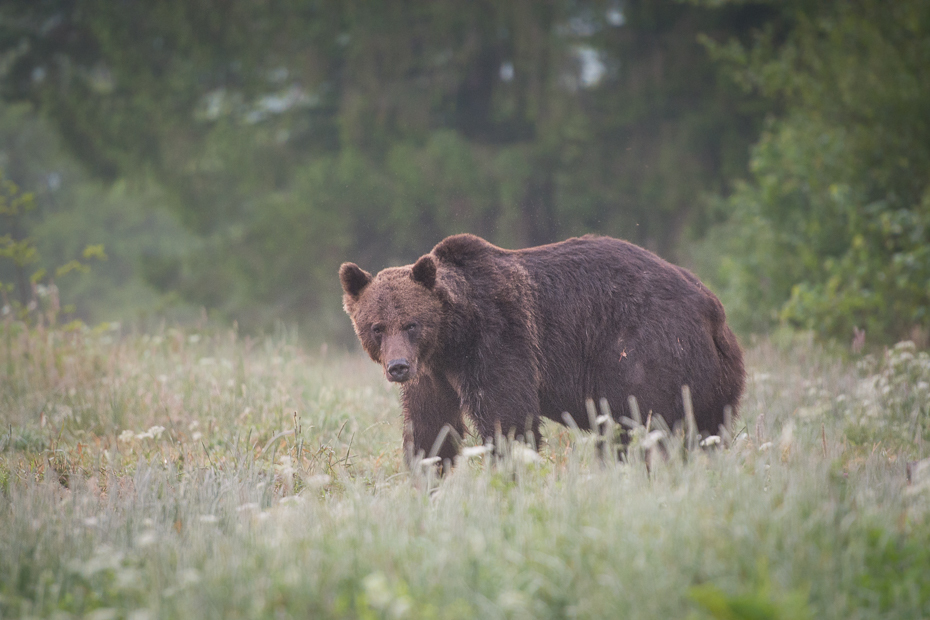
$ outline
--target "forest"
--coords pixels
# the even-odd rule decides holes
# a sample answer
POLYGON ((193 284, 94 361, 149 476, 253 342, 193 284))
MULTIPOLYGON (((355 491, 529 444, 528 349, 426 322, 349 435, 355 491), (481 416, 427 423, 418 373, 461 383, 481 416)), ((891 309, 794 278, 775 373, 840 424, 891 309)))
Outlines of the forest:
POLYGON ((787 328, 846 343, 856 337, 876 346, 907 339, 926 345, 930 304, 930 5, 920 0, 791 1, 695 0, 514 0, 509 2, 256 0, 6 0, 0 7, 0 279, 7 314, 59 303, 63 318, 151 325, 165 317, 184 322, 207 315, 254 332, 292 324, 313 339, 351 340, 340 306, 336 267, 349 259, 371 270, 411 262, 448 234, 471 231, 507 248, 525 247, 592 232, 625 238, 695 271, 721 298, 740 336, 787 328))

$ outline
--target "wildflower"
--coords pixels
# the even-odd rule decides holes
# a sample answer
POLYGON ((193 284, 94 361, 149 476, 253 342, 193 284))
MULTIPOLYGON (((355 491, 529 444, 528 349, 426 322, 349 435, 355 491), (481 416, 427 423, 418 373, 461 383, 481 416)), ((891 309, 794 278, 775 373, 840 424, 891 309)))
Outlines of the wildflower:
POLYGON ((720 444, 721 440, 719 436, 715 435, 711 435, 700 441, 700 447, 707 447, 716 445, 720 444))
POLYGON ((137 538, 135 543, 137 547, 143 548, 151 545, 158 541, 158 535, 155 531, 151 530, 146 530, 140 534, 137 538))
POLYGON ((666 437, 666 433, 660 429, 652 431, 643 439, 642 444, 643 449, 649 450, 655 447, 658 443, 660 441, 666 437))
POLYGON ((304 485, 309 488, 321 488, 329 484, 332 480, 331 476, 324 474, 317 474, 319 475, 308 476, 303 479, 304 485))
POLYGON ((471 446, 463 448, 460 456, 466 460, 473 458, 482 456, 492 451, 493 447, 490 445, 483 445, 479 446, 471 446))
POLYGON ((378 571, 368 575, 364 578, 362 583, 368 603, 373 607, 377 609, 382 609, 388 606, 393 599, 393 594, 387 579, 382 572, 378 571))
POLYGON ((277 472, 282 475, 292 475, 295 471, 292 461, 291 457, 287 455, 283 455, 278 459, 278 463, 274 467, 277 472))
POLYGON ((131 430, 126 430, 122 431, 118 437, 118 441, 129 441, 135 438, 136 434, 131 430))
POLYGON ((149 428, 146 432, 135 435, 137 439, 145 439, 147 438, 156 439, 164 432, 165 428, 161 426, 156 425, 149 428))
POLYGON ((186 568, 179 574, 179 583, 183 586, 197 584, 201 579, 201 575, 195 568, 186 568))
POLYGON ((420 460, 418 464, 425 469, 435 464, 440 463, 442 459, 436 455, 435 457, 425 458, 420 460))
POLYGON ((521 443, 514 443, 512 446, 512 455, 514 460, 526 463, 537 463, 542 462, 542 458, 538 453, 538 452, 527 446, 521 443))

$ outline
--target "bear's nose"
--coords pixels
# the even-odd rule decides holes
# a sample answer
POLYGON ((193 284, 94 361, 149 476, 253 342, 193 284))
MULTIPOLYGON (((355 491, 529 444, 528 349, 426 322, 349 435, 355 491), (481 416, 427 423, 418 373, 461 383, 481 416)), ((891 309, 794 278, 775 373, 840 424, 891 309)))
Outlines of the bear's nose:
POLYGON ((405 382, 409 377, 409 362, 404 358, 390 360, 387 367, 388 378, 391 382, 405 382))

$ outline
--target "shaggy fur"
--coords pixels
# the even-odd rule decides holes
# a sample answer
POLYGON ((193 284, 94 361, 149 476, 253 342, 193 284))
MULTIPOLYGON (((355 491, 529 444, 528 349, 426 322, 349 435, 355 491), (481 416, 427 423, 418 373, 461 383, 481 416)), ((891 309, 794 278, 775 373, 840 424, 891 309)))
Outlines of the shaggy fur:
MULTIPOLYGON (((503 250, 471 234, 448 237, 413 265, 387 269, 374 276, 347 262, 340 269, 345 306, 362 345, 373 360, 382 364, 388 379, 402 384, 407 454, 430 453, 445 424, 461 435, 465 430, 463 415, 470 416, 482 438, 493 438, 496 432, 537 438, 541 415, 561 423, 566 411, 583 430, 590 427, 585 400, 606 398, 615 417, 629 416, 628 396, 635 396, 644 415, 651 410, 672 426, 684 417, 681 386, 689 385, 698 429, 707 434, 717 433, 727 406, 735 411, 745 383, 742 353, 718 299, 691 273, 625 241, 594 235, 517 251, 503 250)), ((436 453, 445 460, 457 454, 455 441, 445 440, 436 453)))

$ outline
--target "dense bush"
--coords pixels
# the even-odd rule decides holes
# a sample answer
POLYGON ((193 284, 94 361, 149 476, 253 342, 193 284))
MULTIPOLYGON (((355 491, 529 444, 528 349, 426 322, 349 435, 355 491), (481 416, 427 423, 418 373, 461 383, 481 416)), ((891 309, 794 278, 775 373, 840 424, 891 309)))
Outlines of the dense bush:
POLYGON ((784 41, 773 30, 759 37, 750 49, 737 44, 710 45, 718 57, 734 65, 742 83, 780 102, 786 112, 770 122, 752 153, 750 182, 740 183, 726 203, 732 216, 729 225, 715 232, 713 240, 730 246, 718 274, 723 292, 742 327, 757 330, 779 321, 843 339, 852 337, 854 328, 865 329, 873 341, 891 342, 903 337, 925 338, 930 315, 930 114, 930 4, 917 0, 889 4, 875 0, 807 3, 789 10, 795 22, 784 41))

